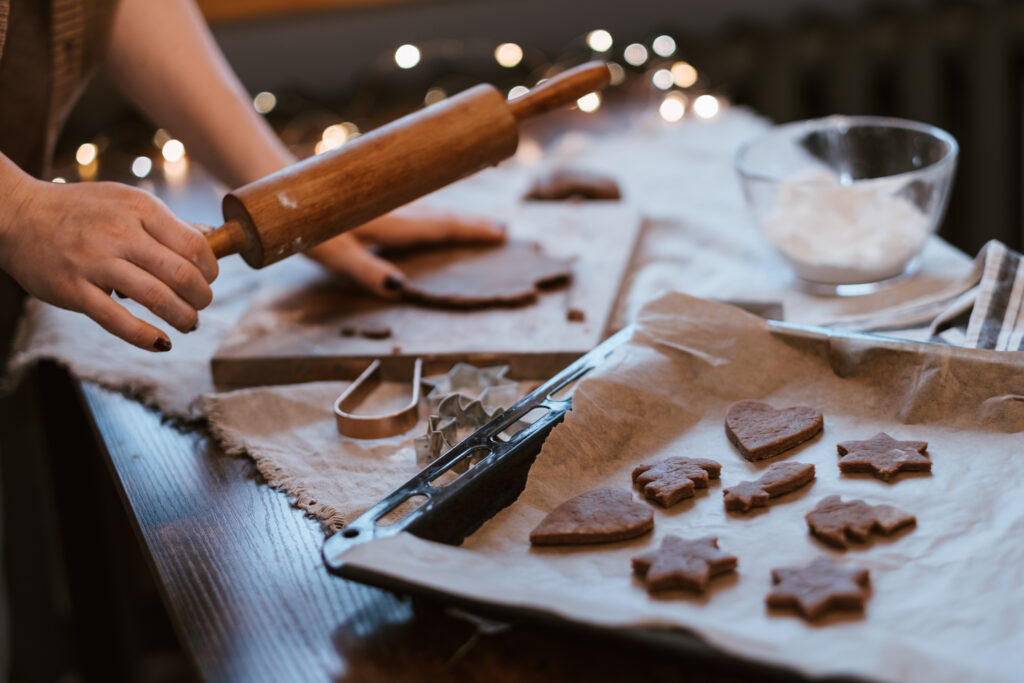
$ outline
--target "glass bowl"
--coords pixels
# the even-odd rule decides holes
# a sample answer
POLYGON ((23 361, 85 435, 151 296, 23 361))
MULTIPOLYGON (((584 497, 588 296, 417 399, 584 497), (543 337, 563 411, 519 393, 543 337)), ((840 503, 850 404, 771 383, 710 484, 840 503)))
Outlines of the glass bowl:
POLYGON ((802 289, 819 294, 845 295, 875 291, 884 283, 911 273, 929 235, 937 229, 946 207, 958 155, 958 144, 948 132, 926 124, 894 118, 863 116, 832 116, 777 126, 740 148, 734 160, 746 200, 766 238, 794 270, 802 289))

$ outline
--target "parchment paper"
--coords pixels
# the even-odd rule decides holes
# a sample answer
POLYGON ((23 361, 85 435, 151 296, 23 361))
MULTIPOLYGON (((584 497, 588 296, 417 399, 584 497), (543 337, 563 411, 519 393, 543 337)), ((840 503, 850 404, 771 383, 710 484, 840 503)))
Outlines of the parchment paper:
POLYGON ((1024 354, 988 352, 942 346, 771 332, 765 321, 729 307, 675 294, 660 298, 641 311, 637 336, 575 390, 574 409, 548 439, 517 502, 487 523, 459 549, 403 535, 353 548, 344 561, 469 598, 545 610, 570 619, 611 627, 648 626, 692 629, 710 644, 727 652, 816 674, 847 674, 898 681, 1018 681, 1024 662, 1024 456, 1024 354), (598 486, 630 487, 630 471, 637 462, 674 455, 709 457, 723 463, 721 482, 667 511, 655 507, 655 532, 633 541, 574 549, 530 549, 527 535, 549 510, 568 498, 598 486), (790 611, 765 609, 771 567, 803 565, 821 555, 871 570, 872 593, 863 616, 831 616, 811 625, 790 611), (690 537, 716 535, 721 548, 740 557, 736 575, 717 578, 702 598, 676 590, 652 599, 630 572, 630 558, 657 545, 668 532, 690 537), (746 462, 728 442, 722 426, 727 405, 744 398, 764 399, 779 407, 801 404, 819 406, 826 416, 823 436, 761 465, 746 462), (803 515, 829 494, 894 505, 917 515, 917 527, 842 552, 829 549, 809 535, 803 515), (839 475, 835 443, 869 437, 882 429, 897 439, 928 440, 934 471, 930 474, 905 474, 890 484, 866 475, 839 475), (779 458, 816 464, 814 484, 776 500, 766 509, 746 515, 724 512, 721 489, 750 478, 779 458))

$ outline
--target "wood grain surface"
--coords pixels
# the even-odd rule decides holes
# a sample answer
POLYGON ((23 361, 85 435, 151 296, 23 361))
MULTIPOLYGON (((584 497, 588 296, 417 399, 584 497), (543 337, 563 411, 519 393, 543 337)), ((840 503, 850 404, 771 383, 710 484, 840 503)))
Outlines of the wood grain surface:
POLYGON ((413 600, 331 576, 323 567, 320 550, 324 537, 317 523, 289 505, 286 496, 262 484, 250 459, 221 452, 201 428, 176 426, 134 401, 90 383, 81 384, 83 400, 108 455, 112 473, 147 554, 180 639, 204 680, 213 682, 420 681, 677 681, 765 680, 743 663, 682 659, 678 653, 642 646, 607 635, 582 634, 570 629, 529 623, 478 630, 469 620, 450 614, 441 604, 413 600))
POLYGON ((321 380, 354 379, 374 359, 381 359, 384 378, 408 381, 415 358, 424 358, 424 373, 444 372, 457 360, 481 365, 510 364, 510 376, 520 379, 547 379, 604 339, 642 227, 635 210, 619 202, 532 202, 496 210, 517 240, 540 243, 548 255, 572 261, 573 280, 567 287, 540 294, 536 303, 521 307, 465 311, 431 308, 405 302, 388 302, 362 294, 337 276, 327 275, 316 266, 290 262, 286 270, 268 272, 264 291, 221 344, 211 363, 214 382, 220 389, 321 380), (386 338, 343 337, 340 332, 343 328, 391 330, 386 338), (582 322, 569 319, 570 308, 583 312, 582 322))

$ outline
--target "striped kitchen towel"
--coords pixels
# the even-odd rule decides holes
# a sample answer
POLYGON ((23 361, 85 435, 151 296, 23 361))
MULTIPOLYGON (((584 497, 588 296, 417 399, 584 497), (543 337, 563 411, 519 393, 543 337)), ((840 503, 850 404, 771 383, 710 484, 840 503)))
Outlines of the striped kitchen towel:
POLYGON ((976 271, 978 278, 977 284, 962 294, 933 321, 930 332, 933 340, 951 344, 985 349, 1018 351, 1024 349, 1024 257, 997 241, 989 241, 978 254, 976 271))

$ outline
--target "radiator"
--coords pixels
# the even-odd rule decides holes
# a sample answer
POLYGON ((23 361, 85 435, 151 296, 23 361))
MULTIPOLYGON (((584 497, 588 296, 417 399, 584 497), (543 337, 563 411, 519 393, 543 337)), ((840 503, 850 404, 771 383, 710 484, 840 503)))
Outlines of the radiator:
POLYGON ((736 103, 749 105, 777 123, 838 113, 896 116, 926 122, 950 131, 961 144, 960 163, 950 205, 939 234, 972 256, 988 239, 998 239, 1018 250, 1024 249, 1024 130, 1024 2, 988 2, 982 3, 941 3, 911 11, 882 11, 855 18, 806 17, 783 28, 736 27, 713 40, 684 42, 680 51, 701 69, 707 81, 736 103))

